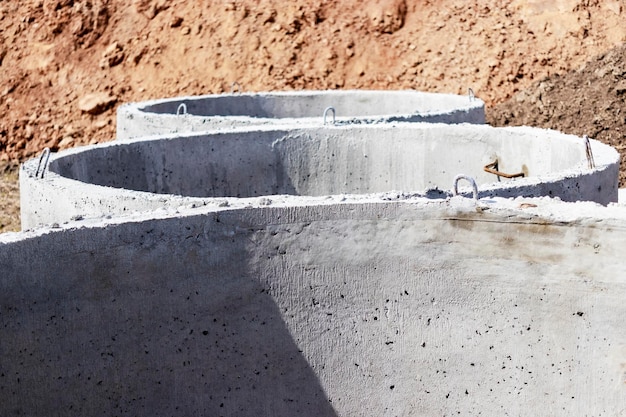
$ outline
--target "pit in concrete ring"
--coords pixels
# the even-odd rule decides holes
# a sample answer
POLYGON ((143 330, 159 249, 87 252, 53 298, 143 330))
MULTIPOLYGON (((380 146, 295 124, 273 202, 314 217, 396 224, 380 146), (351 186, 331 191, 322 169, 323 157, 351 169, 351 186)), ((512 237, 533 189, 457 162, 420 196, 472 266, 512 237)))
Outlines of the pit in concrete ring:
POLYGON ((311 127, 259 127, 221 132, 183 135, 110 143, 66 151, 52 156, 48 171, 43 181, 34 175, 37 160, 26 163, 20 172, 23 228, 66 221, 74 217, 97 217, 166 208, 175 208, 185 204, 201 205, 216 199, 230 200, 285 195, 306 198, 334 195, 364 195, 397 191, 416 196, 447 197, 457 174, 473 176, 479 187, 479 197, 551 196, 567 201, 585 200, 606 204, 617 201, 617 176, 619 156, 614 149, 593 140, 592 146, 596 167, 588 168, 584 142, 581 138, 552 131, 532 128, 495 128, 485 125, 455 125, 416 123, 395 123, 390 124, 311 127), (484 166, 498 160, 498 170, 509 173, 524 172, 525 178, 507 179, 485 171, 484 166))
POLYGON ((337 90, 333 91, 308 91, 226 94, 171 98, 121 105, 117 112, 117 139, 125 139, 173 133, 179 133, 241 126, 290 123, 321 124, 324 120, 325 110, 332 106, 333 112, 327 112, 326 122, 347 123, 383 123, 395 121, 445 123, 472 123, 481 124, 485 123, 484 102, 472 96, 404 91, 337 90))

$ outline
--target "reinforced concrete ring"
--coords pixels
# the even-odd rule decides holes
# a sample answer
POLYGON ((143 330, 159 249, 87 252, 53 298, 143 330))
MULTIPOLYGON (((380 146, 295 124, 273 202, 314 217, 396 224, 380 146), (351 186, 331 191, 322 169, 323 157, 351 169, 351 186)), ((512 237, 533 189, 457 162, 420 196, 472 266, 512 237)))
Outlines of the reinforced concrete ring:
POLYGON ((31 228, 41 224, 61 223, 79 215, 86 218, 175 208, 186 205, 225 204, 233 207, 269 197, 307 200, 328 196, 369 196, 398 191, 418 197, 434 196, 432 189, 442 190, 438 198, 450 196, 455 173, 462 172, 473 178, 485 197, 516 197, 551 196, 566 201, 586 200, 604 204, 617 201, 617 179, 619 155, 613 148, 591 139, 596 165, 594 169, 588 169, 586 156, 579 137, 548 130, 524 127, 496 128, 486 125, 459 124, 399 123, 319 127, 319 121, 315 128, 294 124, 290 126, 260 126, 217 132, 174 134, 122 142, 118 141, 68 150, 51 155, 45 181, 34 181, 37 160, 27 161, 20 171, 20 190, 22 205, 22 228, 31 228), (504 173, 522 168, 526 176, 514 179, 499 178, 484 170, 484 165, 495 159, 504 173))
POLYGON ((124 140, 146 136, 191 132, 268 124, 292 125, 296 123, 314 125, 318 124, 319 110, 333 106, 341 116, 336 119, 337 124, 367 124, 397 121, 443 123, 453 124, 460 123, 485 124, 484 101, 477 99, 467 100, 467 96, 411 91, 330 90, 326 91, 302 91, 255 93, 236 93, 173 98, 125 104, 117 108, 117 139, 124 140), (185 103, 190 115, 185 118, 176 118, 177 110, 181 103, 185 103))
POLYGON ((523 210, 519 200, 494 200, 483 213, 444 201, 333 200, 322 198, 304 203, 295 200, 274 205, 245 205, 238 208, 211 205, 131 215, 125 219, 92 220, 29 232, 0 234, 0 337, 2 348, 0 416, 55 416, 63 409, 76 416, 116 415, 185 417, 190 416, 285 417, 300 416, 467 415, 502 416, 504 410, 515 416, 621 416, 626 408, 624 364, 626 300, 624 242, 626 238, 626 213, 623 208, 560 202, 554 199, 531 199, 523 210))

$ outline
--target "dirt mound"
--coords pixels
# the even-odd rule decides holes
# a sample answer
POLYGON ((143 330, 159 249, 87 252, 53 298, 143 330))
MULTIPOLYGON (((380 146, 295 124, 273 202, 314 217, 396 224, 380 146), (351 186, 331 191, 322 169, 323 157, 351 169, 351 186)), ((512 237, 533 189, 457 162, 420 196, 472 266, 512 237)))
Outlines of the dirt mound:
POLYGON ((509 100, 490 109, 488 116, 488 123, 499 126, 518 125, 528 125, 549 128, 582 136, 587 135, 615 147, 621 155, 620 187, 626 186, 626 142, 624 134, 626 130, 626 46, 620 46, 599 55, 577 70, 562 75, 556 74, 537 82, 527 89, 517 94, 509 100))
POLYGON ((592 51, 605 50, 623 41, 626 35, 621 1, 548 1, 494 0, 482 1, 450 0, 440 1, 372 0, 364 2, 353 0, 310 2, 286 2, 275 0, 202 1, 128 0, 28 0, 0 2, 0 33, 3 41, 0 51, 0 101, 3 111, 0 121, 0 160, 19 160, 34 155, 46 145, 54 150, 113 139, 115 107, 121 103, 162 97, 227 92, 235 82, 247 91, 298 89, 358 88, 403 89, 463 93, 470 87, 490 104, 500 102, 546 75, 565 72, 583 64, 592 51))

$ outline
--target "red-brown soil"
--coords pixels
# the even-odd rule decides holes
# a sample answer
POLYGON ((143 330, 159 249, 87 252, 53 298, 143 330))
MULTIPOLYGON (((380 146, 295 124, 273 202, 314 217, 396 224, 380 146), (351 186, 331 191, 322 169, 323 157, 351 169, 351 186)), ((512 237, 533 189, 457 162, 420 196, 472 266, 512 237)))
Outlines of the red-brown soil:
POLYGON ((374 0, 298 1, 258 0, 219 1, 215 0, 6 0, 0 2, 0 163, 15 163, 39 153, 46 146, 54 150, 113 139, 117 104, 171 96, 227 92, 236 81, 244 91, 307 89, 411 89, 465 94, 470 86, 489 106, 489 121, 497 125, 528 123, 586 134, 622 147, 620 74, 622 50, 609 51, 626 40, 625 1, 525 0, 374 0), (592 68, 599 55, 616 70, 578 71, 591 59, 585 68, 592 68), (590 99, 587 86, 598 85, 597 95, 590 99), (564 88, 561 97, 547 93, 564 88))
POLYGON ((580 68, 562 75, 558 74, 548 77, 534 84, 529 88, 516 94, 513 98, 492 108, 489 115, 489 123, 496 125, 530 125, 554 129, 582 136, 587 135, 615 147, 621 155, 620 185, 626 185, 626 143, 623 136, 626 131, 626 46, 620 46, 599 55, 580 68))

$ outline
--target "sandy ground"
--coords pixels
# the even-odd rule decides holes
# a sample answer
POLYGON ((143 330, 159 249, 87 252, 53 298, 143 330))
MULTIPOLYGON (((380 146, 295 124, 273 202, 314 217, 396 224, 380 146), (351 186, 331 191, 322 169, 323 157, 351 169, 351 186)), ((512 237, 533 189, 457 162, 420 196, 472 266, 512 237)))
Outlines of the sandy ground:
MULTIPOLYGON (((408 89, 465 94, 470 87, 487 102, 489 122, 496 125, 533 124, 594 136, 619 148, 624 146, 621 109, 623 52, 619 49, 626 38, 625 1, 453 0, 430 1, 386 0, 325 0, 317 2, 265 0, 216 1, 114 0, 28 0, 0 2, 0 164, 15 163, 38 154, 46 146, 54 150, 110 140, 115 136, 115 107, 125 102, 173 96, 228 92, 235 81, 246 91, 309 89, 408 89), (603 84, 594 92, 588 89, 603 84)), ((0 231, 19 229, 15 175, 3 176, 0 231)))
POLYGON ((19 210, 19 199, 18 182, 17 169, 13 168, 0 173, 0 232, 7 231, 17 231, 20 229, 19 210))

